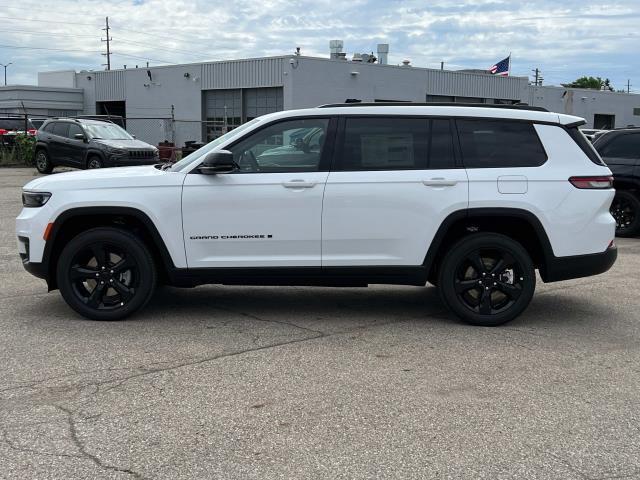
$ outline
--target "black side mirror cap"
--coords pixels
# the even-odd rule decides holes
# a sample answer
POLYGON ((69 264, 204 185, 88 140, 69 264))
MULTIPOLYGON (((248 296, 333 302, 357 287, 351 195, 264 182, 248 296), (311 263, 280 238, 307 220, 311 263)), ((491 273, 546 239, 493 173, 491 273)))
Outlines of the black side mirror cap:
POLYGON ((85 135, 81 133, 76 133, 78 134, 74 134, 74 138, 77 140, 87 141, 85 135))
POLYGON ((209 175, 231 173, 238 170, 239 168, 233 157, 233 153, 227 150, 220 150, 218 151, 212 152, 206 155, 202 163, 198 168, 199 173, 209 175))

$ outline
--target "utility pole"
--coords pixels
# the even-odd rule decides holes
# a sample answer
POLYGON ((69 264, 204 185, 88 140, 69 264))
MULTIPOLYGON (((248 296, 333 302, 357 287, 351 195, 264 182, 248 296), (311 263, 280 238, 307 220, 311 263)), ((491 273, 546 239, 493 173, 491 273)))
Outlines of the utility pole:
POLYGON ((10 62, 6 64, 0 64, 0 66, 4 67, 4 86, 7 86, 7 68, 8 66, 13 64, 13 62, 10 62))
POLYGON ((103 29, 106 33, 106 39, 101 38, 101 42, 106 42, 106 52, 101 55, 106 56, 107 62, 107 63, 102 65, 106 65, 106 70, 110 70, 110 57, 111 53, 110 48, 110 42, 112 39, 110 36, 109 31, 110 33, 109 20, 107 16, 106 19, 106 27, 103 29))
MULTIPOLYGON (((627 93, 630 93, 630 88, 631 84, 630 83, 630 79, 628 79, 627 86, 627 93)), ((6 86, 6 82, 5 80, 5 84, 6 86)))
POLYGON ((531 71, 535 73, 534 82, 534 86, 542 86, 542 81, 544 80, 539 69, 537 68, 531 71))

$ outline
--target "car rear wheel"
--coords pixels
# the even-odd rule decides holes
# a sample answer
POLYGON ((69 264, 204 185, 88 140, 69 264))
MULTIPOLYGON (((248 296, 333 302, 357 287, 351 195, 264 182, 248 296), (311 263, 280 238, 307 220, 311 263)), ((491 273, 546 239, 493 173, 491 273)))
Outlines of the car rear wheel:
POLYGON ((480 233, 464 238, 454 245, 445 256, 440 270, 438 283, 442 300, 462 320, 473 325, 496 326, 512 320, 522 313, 531 301, 535 288, 536 279, 534 266, 528 253, 519 243, 503 235, 490 233, 480 233))
POLYGON ((94 169, 103 168, 103 164, 102 160, 98 157, 94 156, 90 158, 89 159, 87 163, 87 168, 90 169, 94 169))
POLYGON ((616 222, 616 235, 622 237, 628 237, 637 235, 640 231, 640 198, 632 192, 621 190, 617 191, 611 206, 610 211, 616 222))
POLYGON ((156 287, 156 269, 154 261, 148 249, 140 239, 128 232, 112 228, 95 228, 82 233, 71 240, 63 250, 57 266, 57 281, 61 294, 69 306, 82 315, 93 320, 120 320, 132 314, 146 305, 150 299, 156 287))
POLYGON ((36 168, 39 173, 48 174, 52 172, 53 166, 46 150, 41 149, 36 152, 35 159, 35 164, 36 168))

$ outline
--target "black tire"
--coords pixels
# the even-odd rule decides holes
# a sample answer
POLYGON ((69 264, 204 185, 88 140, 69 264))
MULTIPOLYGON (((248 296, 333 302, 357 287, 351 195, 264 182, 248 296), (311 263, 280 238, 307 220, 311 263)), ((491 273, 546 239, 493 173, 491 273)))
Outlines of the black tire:
POLYGON ((89 169, 94 169, 103 168, 104 164, 101 158, 95 155, 90 157, 87 160, 86 168, 89 169))
POLYGON ((616 221, 616 236, 623 237, 631 237, 640 234, 640 196, 635 192, 621 190, 617 190, 610 209, 612 215, 616 221))
POLYGON ((113 228, 101 227, 83 232, 71 240, 62 251, 57 266, 57 283, 63 297, 69 306, 84 317, 95 320, 120 320, 132 314, 146 305, 155 291, 157 280, 156 266, 148 249, 140 239, 129 232, 113 228))
POLYGON ((35 166, 38 172, 45 174, 50 174, 53 169, 53 165, 49 156, 46 150, 41 148, 36 151, 35 156, 35 166))
POLYGON ((468 323, 481 326, 497 326, 512 320, 522 313, 531 301, 535 288, 536 279, 534 266, 528 253, 519 243, 501 234, 487 233, 478 233, 461 239, 446 254, 440 269, 438 282, 440 295, 443 301, 459 318, 468 323))

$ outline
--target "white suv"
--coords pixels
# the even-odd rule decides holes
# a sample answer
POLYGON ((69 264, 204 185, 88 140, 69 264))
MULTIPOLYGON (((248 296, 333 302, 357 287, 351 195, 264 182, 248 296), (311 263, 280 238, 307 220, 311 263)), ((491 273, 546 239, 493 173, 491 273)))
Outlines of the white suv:
POLYGON ((614 196, 611 173, 578 129, 584 120, 527 106, 489 107, 422 104, 345 104, 271 114, 253 120, 219 138, 174 165, 130 167, 66 173, 36 179, 24 186, 22 211, 17 219, 18 248, 26 270, 47 280, 49 289, 59 288, 66 302, 84 317, 101 320, 122 319, 146 305, 159 282, 181 287, 208 284, 362 286, 370 284, 437 285, 443 300, 461 319, 476 325, 498 325, 517 317, 531 301, 536 281, 535 268, 545 282, 598 274, 610 269, 617 256, 614 240, 615 222, 608 210, 614 196))

